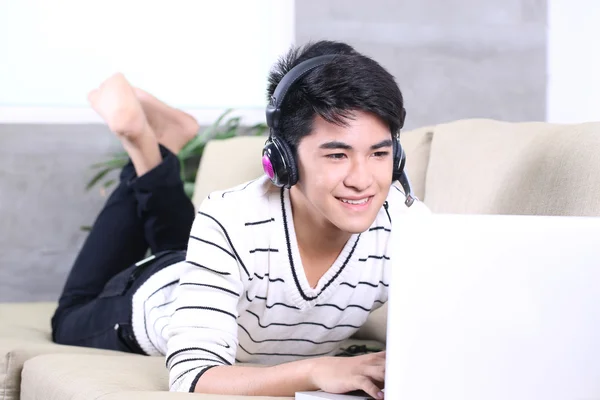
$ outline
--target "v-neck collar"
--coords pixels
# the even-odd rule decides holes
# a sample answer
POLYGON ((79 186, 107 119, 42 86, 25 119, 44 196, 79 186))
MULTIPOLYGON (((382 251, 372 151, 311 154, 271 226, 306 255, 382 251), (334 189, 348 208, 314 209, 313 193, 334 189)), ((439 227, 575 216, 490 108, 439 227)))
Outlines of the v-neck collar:
POLYGON ((354 266, 353 257, 361 235, 359 234, 353 234, 344 246, 341 252, 333 263, 319 280, 315 288, 310 287, 301 259, 294 226, 289 190, 282 188, 278 199, 282 218, 285 242, 281 244, 289 264, 286 274, 292 280, 295 290, 290 289, 290 297, 299 308, 309 308, 317 304, 317 300, 323 301, 331 295, 343 280, 344 272, 350 269, 354 266))

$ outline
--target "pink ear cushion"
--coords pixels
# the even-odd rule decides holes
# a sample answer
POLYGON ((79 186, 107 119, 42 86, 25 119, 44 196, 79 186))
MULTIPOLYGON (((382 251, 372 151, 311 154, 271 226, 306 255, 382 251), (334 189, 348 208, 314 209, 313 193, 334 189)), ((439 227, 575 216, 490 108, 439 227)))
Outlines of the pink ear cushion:
POLYGON ((263 155, 262 160, 263 169, 264 171, 270 179, 274 179, 274 172, 272 164, 270 160, 267 155, 263 155))

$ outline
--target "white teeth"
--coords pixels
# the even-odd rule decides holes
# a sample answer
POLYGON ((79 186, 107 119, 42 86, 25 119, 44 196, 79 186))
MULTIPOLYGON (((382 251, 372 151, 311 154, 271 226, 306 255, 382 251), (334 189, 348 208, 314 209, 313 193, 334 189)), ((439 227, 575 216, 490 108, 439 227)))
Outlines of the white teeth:
POLYGON ((357 205, 365 204, 369 199, 370 198, 366 198, 364 199, 358 200, 340 199, 342 202, 350 204, 357 205))

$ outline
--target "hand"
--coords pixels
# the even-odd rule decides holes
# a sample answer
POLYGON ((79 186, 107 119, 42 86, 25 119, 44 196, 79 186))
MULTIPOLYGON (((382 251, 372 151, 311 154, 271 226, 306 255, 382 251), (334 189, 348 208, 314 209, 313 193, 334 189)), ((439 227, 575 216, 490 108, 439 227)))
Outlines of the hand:
POLYGON ((332 393, 344 393, 356 390, 362 390, 371 396, 376 399, 383 399, 383 394, 380 387, 384 381, 385 375, 385 351, 353 357, 327 357, 316 359, 312 369, 310 378, 312 383, 321 390, 332 393))

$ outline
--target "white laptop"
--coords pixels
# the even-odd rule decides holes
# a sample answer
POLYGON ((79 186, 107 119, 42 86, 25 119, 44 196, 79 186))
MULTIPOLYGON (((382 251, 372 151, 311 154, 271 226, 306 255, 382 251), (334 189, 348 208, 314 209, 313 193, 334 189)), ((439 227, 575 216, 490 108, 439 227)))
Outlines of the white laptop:
POLYGON ((432 215, 393 217, 395 242, 389 304, 385 399, 424 400, 600 400, 600 218, 432 215))

